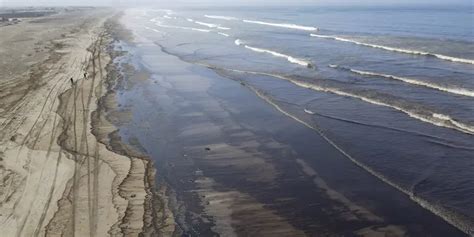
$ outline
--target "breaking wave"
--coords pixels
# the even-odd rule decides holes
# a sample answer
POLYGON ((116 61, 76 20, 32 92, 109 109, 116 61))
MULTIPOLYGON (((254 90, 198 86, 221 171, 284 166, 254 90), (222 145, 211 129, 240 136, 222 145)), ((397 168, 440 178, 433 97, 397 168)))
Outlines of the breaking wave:
POLYGON ((210 15, 204 15, 204 17, 212 19, 230 20, 238 20, 238 18, 228 16, 224 16, 210 15))
POLYGON ((160 27, 167 28, 179 29, 188 30, 196 31, 200 32, 204 32, 208 33, 211 32, 210 30, 197 28, 187 27, 177 26, 171 25, 167 25, 160 23, 162 22, 156 21, 155 20, 155 24, 160 27))
POLYGON ((401 106, 389 103, 376 98, 366 97, 362 95, 341 90, 338 88, 324 87, 317 85, 299 81, 295 80, 289 79, 292 83, 298 86, 305 88, 312 89, 318 91, 328 92, 339 95, 354 98, 373 104, 381 106, 389 107, 404 113, 411 117, 427 123, 442 127, 450 128, 469 134, 474 134, 474 126, 467 125, 457 121, 449 116, 443 114, 435 113, 424 111, 414 111, 410 109, 404 108, 401 106))
POLYGON ((264 25, 269 26, 277 27, 294 29, 308 31, 318 31, 318 28, 314 27, 298 25, 294 24, 286 23, 274 23, 259 21, 247 20, 243 20, 243 22, 247 23, 264 25))
POLYGON ((223 30, 229 30, 231 29, 227 27, 223 27, 219 25, 210 23, 207 23, 199 21, 194 21, 194 23, 205 26, 211 28, 215 28, 223 30))
POLYGON ((415 130, 411 130, 384 125, 378 124, 373 124, 355 120, 346 118, 338 117, 332 115, 328 115, 317 112, 313 112, 312 110, 304 109, 305 112, 312 115, 318 115, 318 116, 334 120, 365 126, 389 130, 404 133, 410 134, 426 138, 430 142, 439 145, 447 147, 466 150, 473 151, 474 147, 470 147, 467 145, 462 145, 456 144, 451 141, 439 136, 435 136, 427 133, 419 132, 415 130))
POLYGON ((296 58, 291 56, 273 51, 266 49, 259 48, 253 47, 243 44, 241 40, 237 39, 236 41, 235 39, 235 44, 239 46, 243 46, 246 48, 251 50, 255 52, 261 53, 265 53, 273 55, 273 56, 287 59, 289 62, 303 66, 310 68, 312 67, 312 64, 309 62, 305 60, 296 58))
POLYGON ((410 190, 392 181, 382 173, 377 171, 371 167, 358 160, 345 151, 343 147, 334 142, 317 124, 310 124, 305 121, 286 111, 265 95, 266 94, 250 86, 248 86, 255 94, 271 105, 280 112, 307 127, 315 131, 334 148, 356 165, 360 167, 372 175, 410 197, 416 203, 440 217, 469 235, 473 234, 471 227, 473 223, 470 219, 439 204, 430 202, 423 198, 416 195, 413 190, 410 190))
POLYGON ((360 75, 369 76, 381 77, 389 79, 396 80, 411 84, 425 87, 453 94, 471 97, 474 97, 474 91, 463 88, 449 87, 429 82, 417 80, 417 79, 401 77, 392 75, 366 71, 359 70, 343 67, 336 65, 329 65, 330 67, 335 68, 346 70, 360 75))
POLYGON ((217 32, 218 34, 226 37, 229 37, 229 35, 225 33, 219 32, 217 32))
POLYGON ((234 42, 235 44, 239 46, 243 44, 242 43, 240 39, 236 39, 234 42))
MULTIPOLYGON (((310 124, 285 110, 266 95, 266 93, 259 90, 248 84, 244 85, 252 90, 257 95, 282 113, 307 127, 315 131, 334 148, 351 161, 369 173, 395 188, 410 197, 414 201, 424 208, 439 216, 469 235, 474 234, 474 232, 471 227, 473 223, 471 219, 466 218, 461 214, 453 211, 439 203, 433 203, 415 194, 415 189, 404 187, 393 181, 382 173, 360 161, 351 155, 341 146, 335 142, 327 135, 325 131, 320 128, 316 122, 310 124)), ((286 80, 298 85, 297 81, 286 76, 260 72, 256 72, 216 67, 211 65, 196 63, 197 64, 209 68, 218 72, 221 71, 225 71, 258 75, 263 75, 286 80)), ((301 82, 300 86, 320 91, 329 92, 337 94, 338 89, 332 88, 326 88, 316 85, 313 87, 302 82, 301 82)), ((433 115, 442 119, 450 119, 449 116, 439 114, 433 115)), ((347 92, 343 92, 344 96, 357 97, 347 92)), ((158 44, 164 52, 169 53, 162 46, 158 44)))
POLYGON ((357 99, 372 104, 391 108, 404 113, 417 120, 441 127, 453 129, 467 134, 474 135, 474 125, 469 125, 458 121, 448 115, 424 110, 420 110, 409 108, 377 98, 373 96, 368 96, 355 92, 348 91, 336 87, 319 85, 298 80, 285 76, 261 72, 255 72, 235 70, 229 70, 236 72, 258 75, 268 76, 288 81, 300 87, 311 89, 317 91, 326 92, 338 95, 357 99))
MULTIPOLYGON (((316 123, 311 124, 286 111, 266 95, 266 93, 259 90, 248 84, 244 84, 258 96, 267 102, 280 112, 309 128, 314 130, 333 147, 351 161, 371 174, 405 194, 421 206, 444 219, 464 232, 470 235, 474 234, 472 227, 472 221, 453 211, 446 207, 442 206, 438 203, 432 203, 425 199, 415 194, 413 190, 402 186, 388 178, 384 174, 379 172, 355 158, 345 151, 344 148, 332 140, 316 123)), ((217 71, 225 71, 267 76, 289 81, 299 86, 320 91, 333 93, 356 98, 362 97, 348 92, 344 92, 336 88, 313 85, 295 80, 286 76, 261 72, 246 71, 234 69, 221 68, 206 64, 196 63, 197 64, 217 71)), ((446 115, 431 113, 431 116, 439 118, 443 120, 450 119, 450 117, 446 115)), ((374 103, 394 108, 391 105, 386 105, 382 102, 376 102, 374 103)), ((430 114, 428 113, 419 114, 420 117, 430 114)), ((370 97, 366 99, 360 99, 365 101, 372 100, 370 97)), ((168 53, 170 52, 165 51, 161 45, 159 45, 164 52, 168 53)), ((236 40, 236 44, 241 43, 236 40)), ((309 112, 315 112, 307 110, 309 112)))
POLYGON ((383 49, 389 51, 408 54, 427 56, 431 56, 434 57, 444 60, 455 62, 471 64, 474 64, 474 60, 470 59, 459 58, 438 54, 421 51, 412 50, 399 48, 385 46, 373 44, 365 43, 358 41, 339 37, 335 36, 322 35, 314 34, 310 34, 310 36, 320 38, 330 39, 339 41, 352 43, 355 44, 374 48, 383 49))

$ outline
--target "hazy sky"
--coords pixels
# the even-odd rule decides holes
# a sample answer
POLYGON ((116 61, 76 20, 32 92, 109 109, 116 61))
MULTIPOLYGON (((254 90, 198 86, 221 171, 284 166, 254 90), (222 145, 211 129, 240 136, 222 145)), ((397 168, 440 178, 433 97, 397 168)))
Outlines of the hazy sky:
POLYGON ((385 5, 416 4, 457 5, 461 4, 466 5, 471 4, 473 7, 474 0, 0 0, 0 6, 6 6, 45 5, 54 5, 59 6, 70 5, 98 5, 115 6, 120 5, 124 6, 129 5, 151 5, 155 6, 164 5, 170 5, 170 3, 174 5, 211 5, 216 6, 220 5, 224 6, 233 5, 266 5, 270 6, 277 5, 385 5))

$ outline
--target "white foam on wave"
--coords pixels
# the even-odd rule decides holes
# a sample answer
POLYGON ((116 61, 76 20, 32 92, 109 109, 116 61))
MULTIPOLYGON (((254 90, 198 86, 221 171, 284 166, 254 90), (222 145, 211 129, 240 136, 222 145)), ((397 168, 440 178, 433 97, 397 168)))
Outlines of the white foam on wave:
MULTIPOLYGON (((346 69, 354 73, 362 75, 371 76, 381 77, 389 79, 396 80, 411 84, 425 87, 453 94, 471 97, 474 97, 474 91, 463 88, 449 87, 444 86, 429 82, 423 81, 417 79, 401 77, 392 75, 374 72, 365 71, 342 67, 340 68, 346 69)), ((339 68, 339 66, 337 65, 329 65, 330 67, 335 68, 339 68)))
POLYGON ((160 27, 167 28, 179 29, 188 30, 196 31, 200 32, 204 32, 208 33, 211 32, 210 30, 197 28, 187 27, 177 26, 171 25, 167 25, 160 23, 162 22, 157 21, 155 24, 160 27))
POLYGON ((238 18, 233 17, 229 16, 225 16, 209 15, 204 15, 204 17, 212 19, 230 20, 238 20, 238 18))
POLYGON ((231 29, 227 27, 223 27, 217 24, 208 23, 199 21, 194 21, 194 23, 205 26, 211 28, 215 28, 223 30, 229 30, 231 29))
POLYGON ((431 116, 429 115, 420 114, 414 111, 409 110, 396 105, 391 104, 374 99, 351 93, 340 90, 336 88, 325 88, 317 86, 312 84, 296 81, 291 81, 295 84, 301 87, 307 88, 319 91, 328 92, 339 95, 354 98, 373 104, 381 106, 389 107, 404 113, 411 117, 421 121, 435 125, 440 127, 444 127, 453 129, 469 134, 474 135, 474 127, 456 121, 449 116, 438 113, 436 117, 434 112, 431 116))
POLYGON ((276 109, 285 115, 315 131, 334 148, 352 162, 372 175, 410 197, 413 201, 417 203, 422 207, 430 211, 436 215, 442 218, 468 235, 473 235, 474 231, 472 228, 473 221, 468 219, 462 215, 447 208, 437 203, 432 203, 422 198, 415 195, 412 190, 409 190, 392 181, 383 174, 377 171, 353 157, 348 153, 339 145, 330 138, 327 135, 317 124, 310 124, 286 111, 262 93, 249 85, 249 88, 258 96, 271 105, 276 109))
POLYGON ((214 24, 208 23, 197 21, 195 21, 195 23, 201 25, 206 26, 210 28, 217 28, 218 25, 214 24))
POLYGON ((304 111, 304 112, 308 114, 312 115, 316 114, 314 112, 310 110, 305 108, 304 111))
POLYGON ((312 66, 311 63, 302 59, 299 59, 288 55, 265 49, 254 47, 248 45, 244 45, 238 38, 235 42, 236 45, 242 45, 246 48, 259 53, 265 53, 270 54, 276 57, 284 58, 288 61, 292 63, 307 67, 311 67, 312 66))
POLYGON ((467 134, 474 135, 474 126, 463 123, 455 120, 448 115, 437 113, 429 112, 421 113, 393 104, 383 101, 350 92, 345 91, 338 88, 325 86, 321 86, 314 84, 297 80, 287 77, 281 75, 259 72, 251 72, 247 71, 231 70, 238 72, 254 74, 259 75, 263 75, 281 79, 286 80, 300 87, 305 88, 311 89, 317 91, 326 92, 342 96, 358 99, 365 102, 372 104, 391 108, 404 113, 411 117, 420 121, 432 124, 437 126, 442 127, 453 129, 467 134))
POLYGON ((470 236, 474 236, 474 229, 471 227, 474 225, 474 221, 470 219, 465 216, 453 211, 446 207, 441 205, 440 203, 433 203, 425 200, 412 194, 411 193, 410 198, 419 204, 419 205, 435 214, 435 215, 439 216, 446 221, 459 229, 465 233, 470 236))
POLYGON ((294 29, 308 31, 318 31, 318 28, 309 26, 305 26, 288 23, 275 23, 259 21, 249 20, 245 20, 244 18, 243 22, 247 23, 264 25, 269 26, 277 27, 294 29))
POLYGON ((189 18, 185 19, 190 22, 194 22, 194 20, 189 18))
POLYGON ((431 115, 427 114, 421 114, 417 112, 386 102, 356 94, 344 91, 337 88, 326 87, 322 87, 317 85, 290 79, 291 82, 301 87, 312 89, 318 91, 328 92, 339 95, 358 99, 369 103, 394 109, 404 113, 411 117, 424 122, 432 124, 437 126, 449 128, 453 129, 469 134, 474 134, 474 126, 467 125, 457 121, 453 119, 448 115, 431 113, 431 115))
POLYGON ((180 29, 189 29, 195 31, 204 32, 208 33, 212 31, 209 30, 196 28, 190 28, 184 27, 180 27, 180 29))
MULTIPOLYGON (((469 235, 474 235, 474 230, 471 228, 474 221, 467 219, 461 215, 450 210, 445 207, 438 204, 429 202, 422 198, 415 195, 412 190, 409 190, 392 181, 384 175, 356 159, 348 153, 339 145, 326 135, 326 133, 316 124, 310 124, 286 111, 274 102, 263 93, 248 84, 247 87, 251 89, 258 96, 274 107, 282 113, 307 127, 314 130, 333 147, 352 162, 374 176, 395 188, 408 196, 414 201, 424 208, 439 216, 451 224, 469 235)), ((292 79, 279 75, 261 72, 244 71, 233 69, 222 69, 225 70, 235 72, 269 76, 285 80, 288 80, 296 84, 292 79)), ((438 114, 433 116, 439 117, 443 119, 448 119, 449 116, 438 114)), ((207 65, 202 65, 214 69, 214 67, 207 65)), ((312 111, 308 110, 304 109, 307 113, 312 111)), ((308 88, 310 87, 304 86, 302 86, 308 88)), ((322 91, 326 91, 323 88, 322 91)))
MULTIPOLYGON (((258 95, 261 98, 282 113, 307 127, 317 132, 325 140, 333 147, 343 155, 355 164, 381 180, 386 183, 392 186, 403 193, 411 197, 413 195, 409 191, 405 189, 396 183, 391 181, 382 174, 354 158, 348 153, 340 146, 327 136, 326 134, 317 124, 313 125, 308 123, 286 111, 283 109, 269 98, 259 91, 251 86, 248 87, 258 95)), ((231 71, 235 71, 240 72, 239 70, 229 70, 231 71)), ((246 73, 250 73, 245 71, 240 71, 246 73)), ((261 73, 255 72, 257 74, 261 73)))
POLYGON ((163 17, 168 19, 172 19, 173 18, 167 15, 164 15, 163 17))
POLYGON ((273 51, 265 49, 253 47, 246 45, 245 44, 245 48, 249 49, 256 52, 263 53, 267 53, 272 55, 276 57, 285 58, 290 62, 296 64, 303 66, 308 67, 311 65, 310 63, 304 60, 292 57, 292 56, 287 55, 273 51))
POLYGON ((421 51, 411 50, 380 45, 365 43, 358 41, 339 37, 335 36, 324 35, 314 34, 310 34, 310 36, 320 38, 330 39, 339 41, 346 42, 369 47, 381 49, 394 52, 409 54, 427 56, 431 56, 444 60, 455 62, 471 64, 474 64, 474 60, 470 59, 459 58, 438 54, 421 51))
POLYGON ((229 35, 225 33, 219 32, 217 32, 218 34, 226 37, 229 37, 229 35))
POLYGON ((235 44, 239 46, 242 45, 242 41, 240 39, 236 39, 234 42, 235 44))

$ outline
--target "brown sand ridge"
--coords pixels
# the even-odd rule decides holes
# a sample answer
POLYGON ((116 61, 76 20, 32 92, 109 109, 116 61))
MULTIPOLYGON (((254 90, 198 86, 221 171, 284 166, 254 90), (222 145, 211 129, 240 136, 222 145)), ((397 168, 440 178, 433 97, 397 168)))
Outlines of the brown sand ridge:
POLYGON ((137 236, 141 234, 148 236, 170 235, 174 229, 171 215, 155 189, 153 165, 145 156, 121 143, 115 127, 106 120, 107 107, 115 106, 112 96, 114 92, 109 90, 106 82, 116 80, 107 70, 113 54, 108 51, 113 40, 112 31, 118 29, 111 19, 117 13, 107 9, 77 9, 38 19, 33 18, 11 26, 0 27, 0 125, 0 222, 1 236, 137 236), (69 81, 74 77, 74 85, 69 81), (87 79, 83 78, 87 71, 87 79))

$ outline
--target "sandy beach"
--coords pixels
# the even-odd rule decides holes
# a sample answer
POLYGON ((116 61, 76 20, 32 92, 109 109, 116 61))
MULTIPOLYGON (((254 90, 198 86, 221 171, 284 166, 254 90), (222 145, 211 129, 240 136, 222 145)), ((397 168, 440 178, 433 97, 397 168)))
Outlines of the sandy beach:
POLYGON ((154 175, 152 164, 139 153, 120 145, 118 137, 108 136, 117 129, 106 120, 106 104, 112 105, 106 96, 108 76, 106 68, 111 60, 110 44, 113 40, 114 22, 118 12, 108 9, 73 9, 49 16, 37 18, 26 18, 18 24, 1 27, 0 50, 0 181, 0 228, 3 236, 135 236, 142 232, 155 236, 167 230, 158 214, 166 208, 154 209, 159 203, 155 202, 154 175), (110 151, 114 147, 120 150, 120 154, 110 151))
MULTIPOLYGON (((343 96, 331 95, 329 91, 317 92, 283 79, 287 75, 313 83, 336 83, 340 76, 333 80, 321 79, 316 75, 307 78, 293 74, 309 75, 323 73, 325 64, 317 63, 317 68, 308 68, 267 52, 285 52, 283 48, 269 48, 267 44, 280 42, 264 39, 285 38, 285 42, 308 42, 308 49, 317 45, 291 29, 276 33, 272 30, 256 29, 243 22, 221 19, 211 21, 205 10, 177 10, 136 8, 126 10, 120 21, 134 36, 131 42, 119 41, 114 45, 121 53, 114 62, 114 71, 120 75, 113 87, 117 105, 111 107, 109 120, 120 129, 116 134, 129 145, 147 153, 157 169, 156 181, 159 187, 167 187, 167 201, 176 223, 175 235, 184 236, 449 236, 465 236, 462 222, 450 222, 437 206, 427 208, 419 204, 419 193, 409 195, 390 185, 390 181, 378 173, 396 168, 384 160, 392 158, 400 162, 425 153, 407 154, 403 152, 416 153, 409 145, 424 144, 424 137, 406 132, 396 121, 407 121, 399 114, 343 96), (367 117, 367 113, 387 113, 385 119, 393 119, 393 128, 371 126, 375 121, 361 123, 361 119, 380 119, 380 116, 367 117), (389 151, 402 141, 410 148, 393 155, 389 151), (382 166, 374 172, 368 165, 378 162, 382 166), (252 47, 260 47, 269 50, 255 52, 252 47), (218 34, 230 27, 228 36, 218 34), (356 122, 343 116, 358 116, 356 122), (389 137, 393 142, 379 143, 389 137), (235 43, 241 38, 247 38, 239 44, 235 43), (292 41, 293 37, 299 37, 299 41, 292 41), (326 116, 337 112, 339 116, 326 116)), ((429 174, 413 172, 415 189, 429 174)), ((217 9, 216 16, 229 16, 233 14, 217 9)), ((331 55, 318 55, 318 59, 325 61, 331 55)))
MULTIPOLYGON (((472 167, 473 142, 468 120, 471 99, 443 93, 413 79, 396 76, 407 68, 433 79, 453 74, 468 82, 469 66, 440 62, 440 58, 418 54, 405 57, 402 53, 378 46, 344 38, 327 36, 322 29, 321 40, 308 32, 319 31, 312 19, 319 16, 317 11, 302 12, 298 9, 279 9, 286 14, 248 8, 225 10, 219 8, 193 9, 130 8, 124 9, 81 7, 32 8, 20 13, 8 12, 9 20, 0 23, 0 198, 0 236, 345 236, 377 237, 382 236, 465 236, 474 233, 472 214, 472 173, 465 167, 472 167), (458 103, 468 109, 449 117, 445 108, 455 109, 458 103), (375 69, 359 69, 367 62, 375 63, 375 69), (425 64, 438 70, 441 74, 425 69, 425 64), (298 14, 309 19, 298 24, 298 14), (374 73, 383 69, 389 74, 374 73), (397 62, 407 63, 403 68, 397 62)), ((343 26, 348 22, 344 15, 330 10, 343 26)), ((423 42, 417 38, 408 44, 423 42)))

